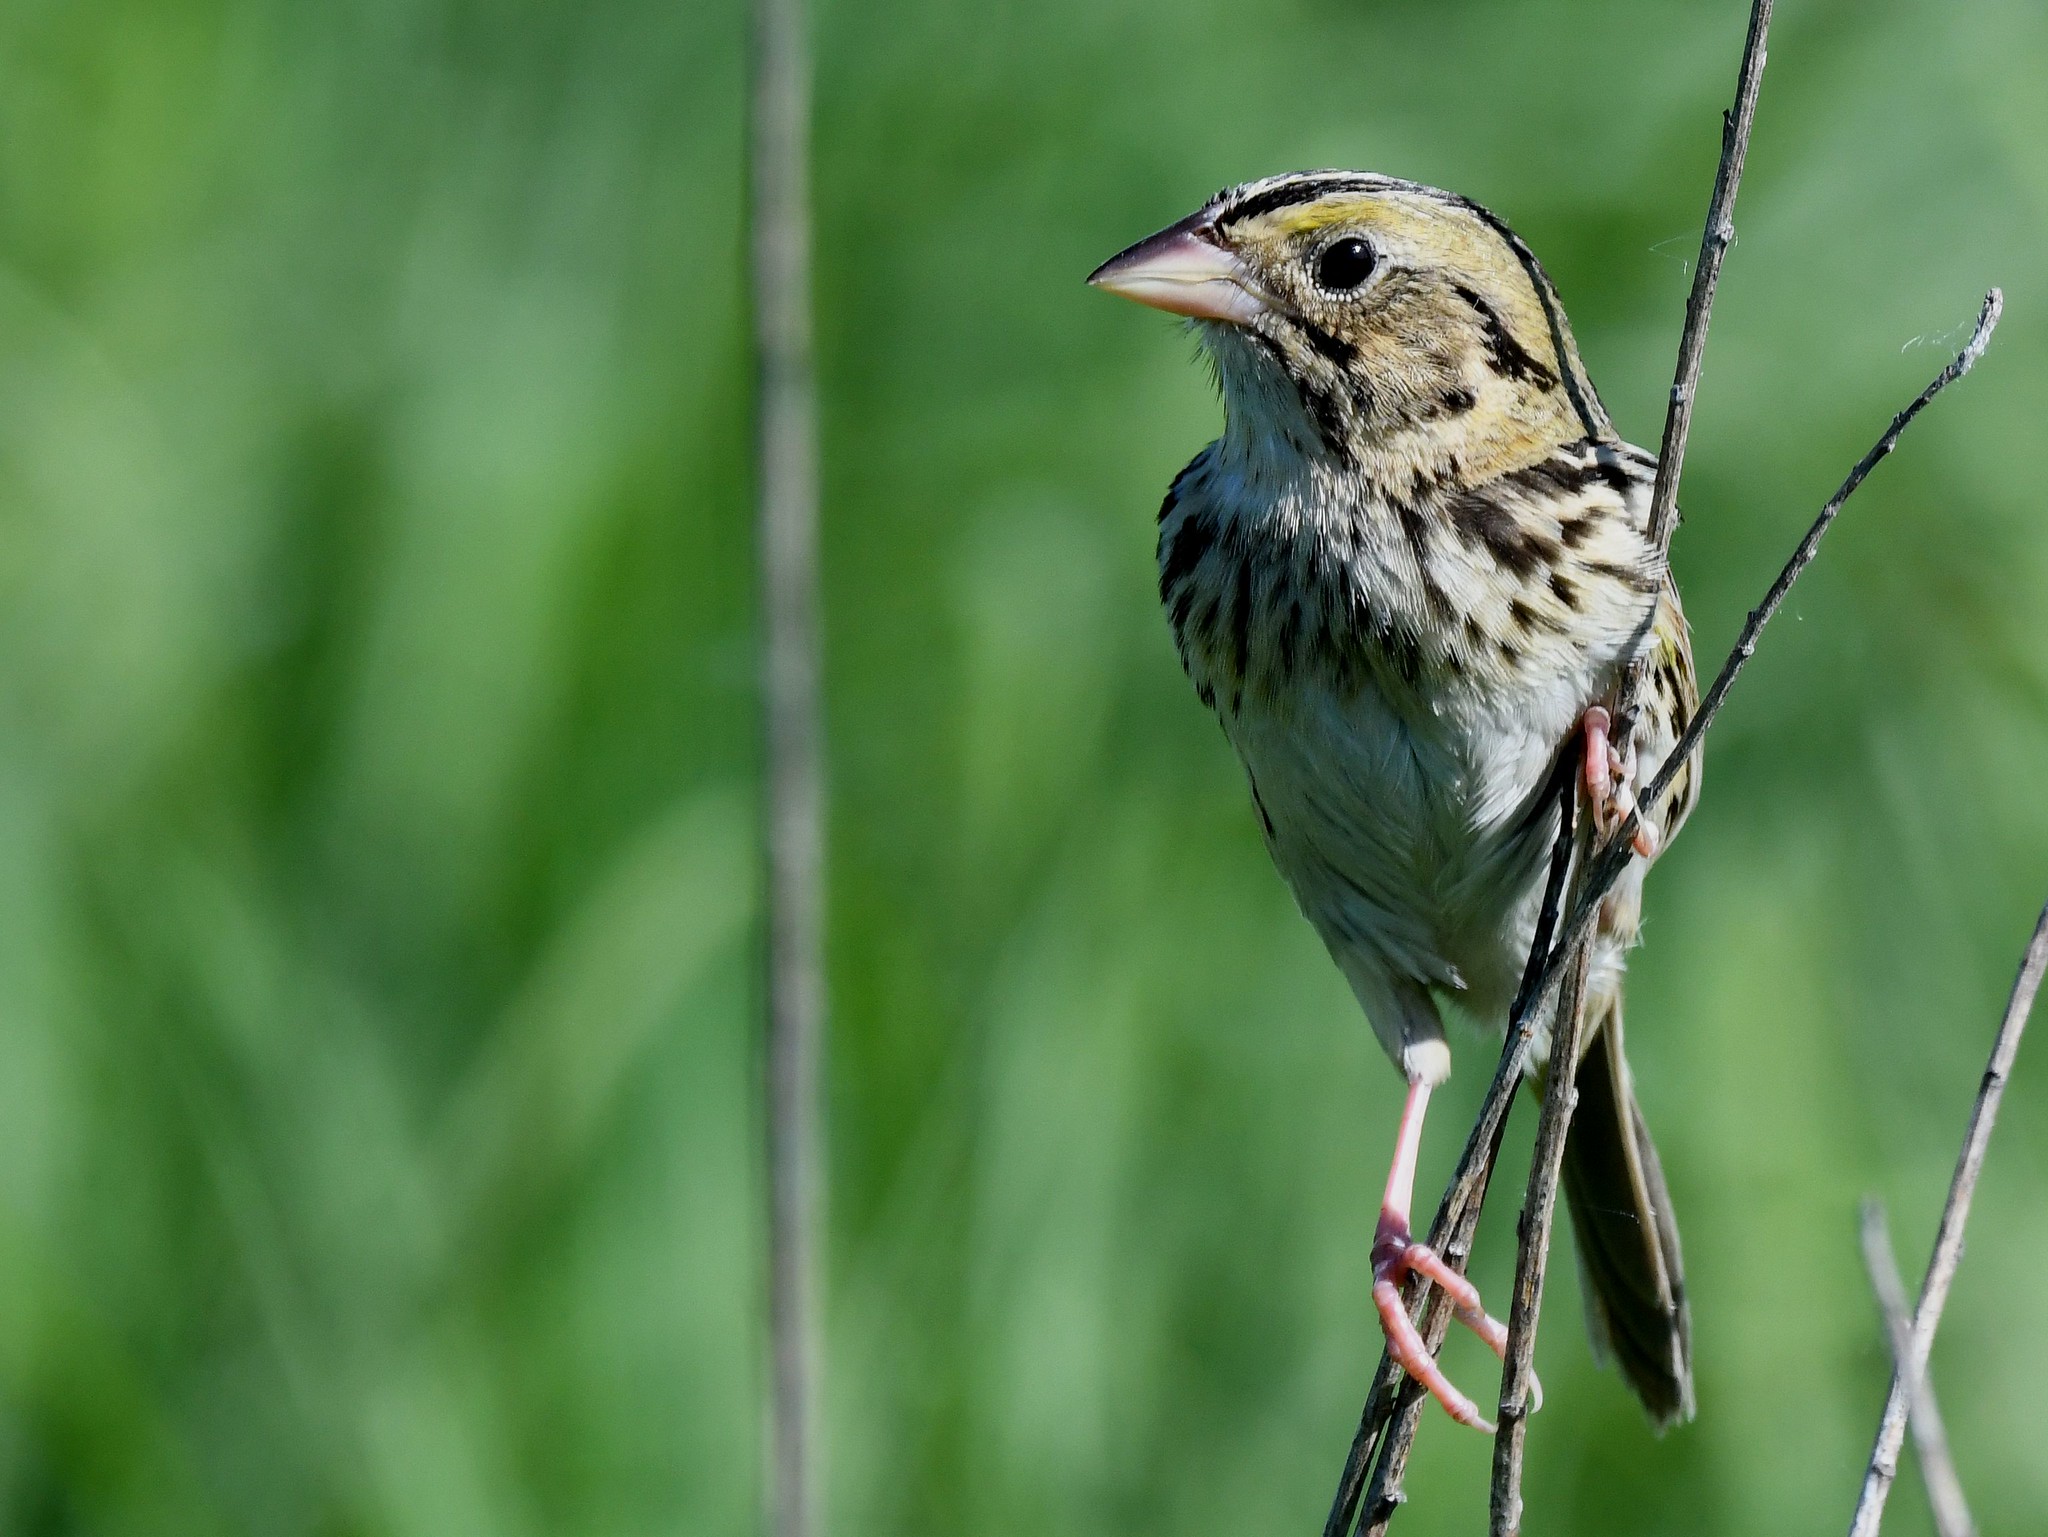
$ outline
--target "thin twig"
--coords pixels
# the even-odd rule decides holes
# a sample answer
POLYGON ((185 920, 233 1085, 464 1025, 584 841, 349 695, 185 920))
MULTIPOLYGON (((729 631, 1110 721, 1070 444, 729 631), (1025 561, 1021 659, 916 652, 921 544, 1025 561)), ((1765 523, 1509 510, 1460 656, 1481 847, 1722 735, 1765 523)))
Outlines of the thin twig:
MULTIPOLYGON (((1560 932, 1515 1003, 1499 1065, 1432 1227, 1432 1243, 1456 1223, 1475 1225, 1508 1106, 1524 1072, 1533 1025, 1570 956, 1590 938, 1600 904, 1628 864, 1640 817, 1659 811, 1677 770, 1698 747, 1735 679, 1754 652, 1762 630, 1811 560, 1821 539, 1846 502, 1934 397, 1970 370, 1985 349, 2002 311, 2002 297, 1996 288, 1988 294, 1968 345, 1889 425, 1822 510, 1758 607, 1753 610, 1695 717, 1640 801, 1641 812, 1632 812, 1593 852, 1583 888, 1560 923, 1560 932)), ((1379 1386, 1391 1370, 1384 1355, 1325 1530, 1325 1537, 1345 1537, 1358 1504, 1361 1470, 1369 1447, 1377 1465, 1369 1483, 1362 1537, 1380 1537, 1400 1500, 1400 1477, 1420 1414, 1412 1410, 1390 1416, 1379 1405, 1388 1398, 1379 1386)), ((1445 1249, 1453 1264, 1463 1265, 1464 1250, 1445 1249)), ((1442 1334, 1423 1331, 1433 1350, 1442 1334)))
POLYGON ((2002 292, 1994 288, 1987 294, 1971 338, 1964 348, 1890 424, 1849 474, 1810 527, 1761 603, 1750 613, 1737 640, 1691 722, 1640 799, 1640 810, 1630 812, 1593 854, 1593 866, 1583 897, 1574 903, 1563 922, 1561 936, 1540 973, 1531 1007, 1540 1005, 1558 980, 1564 957, 1592 931, 1599 904, 1632 857, 1632 841, 1643 817, 1655 817, 1682 767, 1700 745, 1735 680, 1754 653, 1762 630, 1782 605, 1793 584, 1812 561, 1821 540, 1847 501, 1881 460, 1893 452, 1905 430, 1936 396, 1968 372, 1985 351, 2002 312, 2002 292))
POLYGON ((1549 1076, 1518 1234, 1518 1253, 1494 1449, 1489 1526, 1490 1537, 1515 1537, 1521 1530, 1521 1481, 1536 1330, 1566 1137, 1576 1102, 1575 1070, 1584 1033, 1587 977, 1591 958, 1591 944, 1581 944, 1569 960, 1553 1031, 1549 1076))
POLYGON ((778 1537, 809 1537, 817 1530, 819 1333, 816 1300, 820 1190, 819 1088, 823 1042, 823 798, 817 567, 816 393, 812 356, 808 187, 809 79, 802 0, 755 0, 751 92, 751 292, 757 354, 757 480, 764 720, 767 953, 766 1104, 771 1431, 769 1508, 778 1537))
POLYGON ((1908 1348, 1897 1363, 1850 1531, 1850 1537, 1876 1537, 1897 1467, 1907 1419, 1907 1408, 1925 1374, 1931 1348, 1961 1256, 1964 1230, 1998 1110, 2037 992, 2048 969, 2048 908, 2044 908, 2025 952, 1973 1106, 1958 1163, 1942 1213, 1932 1257, 1923 1282, 1908 1348))
MULTIPOLYGON (((1744 168, 1766 58, 1772 0, 1753 0, 1733 106, 1722 114, 1722 147, 1682 329, 1647 521, 1648 536, 1661 557, 1667 558, 1678 520, 1678 493, 1711 314, 1723 261, 1735 238, 1733 211, 1744 168)), ((1648 676, 1648 647, 1631 662, 1618 695, 1615 726, 1617 744, 1625 748, 1632 736, 1648 676)))
MULTIPOLYGON (((1909 1419, 1938 1537, 1975 1537, 1976 1530, 1951 1454, 1944 1423, 1935 1397, 1931 1369, 1923 1375, 1911 1402, 1909 1419)), ((1861 1247, 1894 1363, 1904 1363, 1910 1352, 1912 1325, 1909 1302, 1898 1267, 1883 1204, 1873 1198, 1863 1202, 1860 1225, 1861 1247)))
MULTIPOLYGON (((1381 1537, 1405 1497, 1401 1487, 1407 1459, 1428 1396, 1393 1363, 1383 1358, 1365 1423, 1383 1431, 1370 1483, 1364 1487, 1364 1512, 1359 1530, 1364 1537, 1381 1537)), ((1505 1115, 1492 1124, 1491 1139, 1472 1155, 1470 1171, 1453 1183, 1432 1229, 1432 1244, 1461 1273, 1468 1263, 1490 1178, 1496 1165, 1505 1128, 1505 1115), (1439 1229, 1448 1234, 1440 1247, 1433 1243, 1439 1229)), ((1451 1309, 1440 1291, 1431 1287, 1424 1295, 1417 1325, 1431 1354, 1440 1349, 1451 1319, 1451 1309)), ((1348 1500, 1341 1496, 1325 1532, 1346 1532, 1360 1494, 1354 1483, 1348 1500)), ((1360 1472, 1370 1438, 1362 1426, 1357 1467, 1360 1472)), ((1472 1135, 1479 1136, 1484 1129, 1484 1117, 1472 1135)))
MULTIPOLYGON (((2002 291, 1994 287, 1986 293, 1971 337, 1963 349, 1892 422, 1852 470, 1822 510, 1762 602, 1747 619, 1732 653, 1702 700, 1697 715, 1649 787, 1644 800, 1659 803, 1716 714, 1734 680, 1753 653, 1762 628, 1775 615, 1793 585, 1817 552, 1818 545, 1850 496, 1860 487, 1877 464, 1894 450, 1907 427, 1942 391, 1969 372, 1985 351, 2002 314, 2002 291)), ((1626 843, 1617 833, 1616 842, 1626 843)))
POLYGON ((1723 146, 1690 293, 1662 440, 1648 523, 1650 537, 1659 550, 1667 548, 1675 525, 1678 489, 1712 305, 1723 260, 1734 239, 1733 208, 1745 163, 1767 51, 1766 44, 1773 0, 1753 0, 1733 109, 1723 113, 1723 146))
MULTIPOLYGON (((1507 1112, 1520 1077, 1519 1050, 1532 1016, 1529 1005, 1562 908, 1576 831, 1575 752, 1561 754, 1552 782, 1560 820, 1530 956, 1494 1077, 1431 1228, 1428 1243, 1461 1271, 1465 1268, 1505 1129, 1507 1112)), ((1384 1351, 1325 1526, 1325 1537, 1344 1537, 1358 1512, 1361 1493, 1367 1495, 1362 1530, 1369 1537, 1383 1533, 1402 1497, 1400 1485, 1425 1396, 1384 1351), (1381 1450, 1367 1488, 1366 1467, 1377 1445, 1381 1450)), ((1413 1313, 1419 1292, 1426 1298, 1417 1326, 1432 1353, 1440 1347, 1451 1316, 1439 1291, 1411 1282, 1407 1302, 1413 1313)))
MULTIPOLYGON (((1733 238, 1732 212, 1754 120, 1773 0, 1753 0, 1733 110, 1724 113, 1722 150, 1682 332, 1648 523, 1659 552, 1668 547, 1696 387, 1720 268, 1733 238)), ((1544 915, 1511 1016, 1499 1067, 1436 1224, 1447 1227, 1456 1199, 1458 1227, 1473 1229, 1498 1149, 1507 1106, 1518 1083, 1537 1006, 1560 953, 1549 946, 1556 920, 1554 901, 1573 839, 1569 826, 1561 828, 1553 856, 1553 877, 1544 915), (1472 1160, 1485 1157, 1482 1170, 1472 1160)), ((1356 1505, 1366 1452, 1389 1403, 1396 1374, 1390 1359, 1384 1356, 1339 1484, 1324 1537, 1344 1537, 1356 1505)), ((1411 1402, 1382 1439, 1366 1519, 1366 1537, 1378 1537, 1398 1504, 1401 1474, 1419 1417, 1419 1404, 1411 1402)), ((1621 734, 1624 742, 1644 678, 1640 664, 1630 669, 1622 690, 1621 734)), ((1435 1308, 1424 1318, 1424 1336, 1432 1351, 1439 1346, 1444 1325, 1442 1308, 1435 1308)), ((1512 1486, 1519 1490, 1520 1417, 1514 1418, 1512 1486)), ((1503 1376, 1502 1425, 1509 1424, 1509 1366, 1503 1376)), ((1526 1247, 1518 1259, 1518 1275, 1526 1262, 1526 1247)), ((1607 886, 1619 875, 1618 868, 1606 876, 1607 886)), ((1554 1180, 1546 1201, 1554 1202, 1554 1180)))
MULTIPOLYGON (((1553 1027, 1552 1072, 1518 1234, 1517 1276, 1500 1397, 1490 1505, 1490 1537, 1508 1537, 1520 1531, 1528 1388, 1533 1376, 1533 1348, 1565 1143, 1576 1104, 1575 1076, 1592 939, 1590 928, 1565 951, 1566 990, 1553 1027)), ((1683 325, 1648 518, 1649 538, 1661 557, 1666 554, 1676 523, 1677 496, 1719 272, 1734 237, 1733 211, 1746 159, 1766 57, 1772 0, 1753 0, 1732 110, 1723 114, 1722 149, 1683 325)), ((1620 695, 1621 730, 1625 740, 1639 712, 1648 673, 1648 648, 1629 666, 1620 695)), ((1686 761, 1684 746, 1666 760, 1666 769, 1686 761)))

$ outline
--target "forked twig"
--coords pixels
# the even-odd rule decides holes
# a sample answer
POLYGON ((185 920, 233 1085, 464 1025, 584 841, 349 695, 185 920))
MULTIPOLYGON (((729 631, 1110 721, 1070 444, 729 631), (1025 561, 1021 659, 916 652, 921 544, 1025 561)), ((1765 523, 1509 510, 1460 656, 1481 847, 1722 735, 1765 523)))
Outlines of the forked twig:
POLYGON ((1895 449, 1905 430, 1941 392, 1972 369, 1985 350, 2002 314, 2002 292, 1995 288, 1987 292, 1969 342, 1911 403, 1899 412, 1826 503, 1761 602, 1747 618, 1735 644, 1679 742, 1640 798, 1641 809, 1625 816, 1616 831, 1597 849, 1585 899, 1576 903, 1564 919, 1562 942, 1542 969, 1532 1004, 1539 1007, 1559 976, 1559 952, 1585 940, 1596 920, 1598 902, 1632 858, 1632 841, 1644 815, 1656 814, 1680 771, 1714 721, 1734 681, 1753 654, 1763 628, 1780 609, 1793 584, 1815 557, 1819 544, 1845 504, 1880 461, 1895 449))
MULTIPOLYGON (((1724 114, 1722 151, 1685 318, 1649 514, 1651 536, 1660 552, 1666 549, 1675 520, 1677 490, 1718 276, 1734 234, 1732 217, 1759 93, 1772 0, 1753 0, 1733 109, 1724 114)), ((1564 868, 1574 837, 1569 813, 1561 818, 1549 890, 1496 1075, 1431 1235, 1452 1243, 1451 1263, 1462 1264, 1497 1153, 1506 1110, 1520 1076, 1533 1018, 1560 951, 1551 947, 1564 868), (1473 1166, 1478 1155, 1486 1159, 1483 1171, 1473 1166)), ((1325 1537, 1340 1537, 1350 1526, 1371 1441, 1386 1416, 1399 1373, 1384 1355, 1325 1528, 1325 1537)), ((1535 1317, 1532 1308, 1518 1334, 1512 1319, 1500 1411, 1511 1462, 1495 1474, 1507 1478, 1508 1503, 1518 1510, 1523 1411, 1520 1397, 1530 1379, 1535 1317)), ((1365 1526, 1368 1537, 1383 1531, 1399 1501, 1400 1479, 1420 1411, 1413 1393, 1381 1444, 1365 1526)), ((1545 1187, 1532 1178, 1528 1210, 1540 1209, 1545 1251, 1556 1182, 1553 1174, 1545 1187)), ((1540 1295, 1543 1251, 1531 1261, 1526 1236, 1518 1256, 1517 1297, 1526 1271, 1534 1295, 1540 1295)), ((1447 1314, 1434 1297, 1420 1325, 1432 1351, 1439 1347, 1447 1314)), ((1640 663, 1625 679, 1622 729, 1625 733, 1643 682, 1640 663)), ((1560 1149, 1569 1122, 1570 1103, 1562 1100, 1555 1138, 1560 1149)), ((1582 1021, 1559 1019, 1575 1040, 1582 1021)), ((1503 1513, 1498 1500, 1494 1517, 1497 1531, 1503 1513)), ((1600 892, 1619 875, 1609 874, 1600 892)), ((1574 802, 1568 785, 1565 806, 1574 802)))
MULTIPOLYGON (((1931 1371, 1922 1375, 1917 1393, 1911 1399, 1909 1419, 1938 1537, 1975 1537, 1976 1530, 1954 1463, 1934 1390, 1931 1371)), ((1860 1225, 1861 1246, 1893 1362, 1904 1363, 1910 1351, 1912 1324, 1909 1302, 1898 1267, 1883 1204, 1873 1198, 1863 1202, 1860 1225)))
MULTIPOLYGON (((1676 770, 1698 747, 1733 683, 1754 652, 1761 632, 1816 554, 1819 543, 1848 500, 1933 398, 1970 370, 1983 353, 2002 313, 2002 296, 1996 288, 1987 295, 1969 343, 1888 426, 1825 505, 1758 606, 1752 612, 1690 725, 1633 812, 1592 853, 1584 885, 1561 919, 1561 932, 1516 1002, 1500 1063, 1432 1228, 1433 1237, 1477 1221, 1477 1205, 1489 1179, 1491 1160, 1510 1100, 1525 1066, 1535 1020, 1561 977, 1566 960, 1591 936, 1600 903, 1631 859, 1634 836, 1643 815, 1656 816, 1674 781, 1676 770)), ((1398 1393, 1380 1390, 1392 1369, 1384 1358, 1325 1528, 1326 1537, 1340 1537, 1348 1531, 1367 1483, 1362 1473, 1370 1457, 1378 1456, 1363 1534, 1378 1537, 1400 1501, 1400 1476, 1419 1415, 1413 1409, 1392 1413, 1398 1393)), ((1466 1252, 1454 1243, 1444 1252, 1458 1265, 1466 1252)), ((1429 1331, 1427 1305, 1423 1321, 1425 1339, 1441 1339, 1429 1331)))
MULTIPOLYGON (((1997 289, 1988 293, 1968 344, 1890 424, 1822 509, 1759 605, 1751 611, 1734 646, 1673 751, 1623 824, 1594 849, 1554 943, 1557 893, 1571 832, 1561 827, 1544 916, 1492 1083, 1432 1227, 1430 1240, 1455 1265, 1464 1266, 1498 1150, 1508 1107, 1526 1065, 1534 1023, 1561 977, 1590 942, 1600 903, 1629 863, 1641 818, 1659 813, 1677 774, 1695 752, 1767 625, 1816 553, 1821 540, 1846 503, 1922 410, 1981 357, 2003 309, 1997 289)), ((1732 237, 1732 211, 1753 118, 1771 8, 1770 0, 1754 0, 1734 109, 1724 117, 1723 151, 1688 309, 1652 507, 1651 527, 1662 545, 1673 526, 1678 481, 1719 266, 1732 237)), ((1361 1537, 1381 1537, 1401 1500, 1401 1481, 1420 1415, 1420 1391, 1383 1355, 1325 1527, 1325 1537, 1345 1537, 1365 1496, 1361 1537)), ((1519 1331, 1511 1318, 1509 1358, 1504 1373, 1493 1506, 1493 1533, 1511 1532, 1519 1514, 1522 1402, 1533 1352, 1534 1308, 1519 1331)), ((1518 1263, 1517 1304, 1521 1301, 1525 1271, 1532 1295, 1540 1295, 1544 1244, 1531 1251, 1527 1235, 1540 1228, 1546 1240, 1556 1187, 1555 1173, 1545 1180, 1540 1154, 1532 1178, 1518 1263)), ((1449 1313, 1433 1292, 1423 1302, 1418 1326, 1432 1350, 1439 1348, 1449 1313)), ((1562 1099, 1554 1121, 1559 1148, 1569 1120, 1569 1099, 1562 1099)), ((1576 1033, 1581 1022, 1560 1016, 1557 1031, 1576 1033)), ((1632 675, 1625 690, 1631 703, 1641 680, 1632 675)))
MULTIPOLYGON (((1530 1005, 1561 913, 1574 844, 1577 801, 1573 771, 1576 753, 1562 753, 1551 784, 1559 808, 1560 824, 1529 958, 1496 1072, 1429 1233, 1429 1244, 1461 1271, 1465 1268, 1520 1074, 1520 1045, 1533 1015, 1530 1005)), ((1365 1495, 1364 1532, 1382 1533, 1401 1499, 1400 1485, 1422 1408, 1423 1392, 1383 1353, 1325 1525, 1325 1537, 1345 1537, 1365 1495), (1366 1466, 1376 1444, 1381 1447, 1369 1489, 1365 1484, 1366 1466)), ((1440 1292, 1429 1289, 1416 1325, 1431 1352, 1440 1348, 1451 1314, 1440 1292)), ((1423 1286, 1414 1280, 1406 1297, 1412 1310, 1423 1286)))
POLYGON ((1593 868, 1582 895, 1564 919, 1562 936, 1539 974, 1530 1008, 1539 1010, 1562 970, 1565 958, 1591 939, 1600 903, 1633 856, 1633 838, 1643 816, 1656 816, 1676 779, 1714 721, 1734 681, 1753 654, 1763 628, 1778 611, 1797 579, 1814 559, 1820 543, 1846 503, 1880 461, 1894 450, 1907 427, 1945 389, 1969 371, 1985 351, 2002 313, 2002 292, 1994 288, 1987 293, 1971 336, 1964 348, 1891 422, 1826 503, 1761 602, 1747 618, 1735 644, 1679 741, 1642 795, 1639 810, 1631 811, 1593 856, 1593 868))
POLYGON ((1850 1537, 1876 1537, 1897 1468, 1909 1407, 1921 1382, 1962 1251, 1963 1234, 2002 1097, 2034 1002, 2048 968, 2048 908, 2044 908, 2025 952, 1980 1085, 1942 1215, 1906 1350, 1897 1362, 1850 1530, 1850 1537))
MULTIPOLYGON (((1566 988, 1552 1030, 1552 1068, 1518 1234, 1517 1273, 1499 1405, 1489 1516, 1489 1537, 1511 1537, 1520 1531, 1528 1387, 1533 1378, 1533 1352, 1564 1147, 1576 1105, 1575 1069, 1584 1030, 1585 982, 1592 941, 1591 927, 1566 953, 1566 988)), ((1746 159, 1766 57, 1773 0, 1753 0, 1732 110, 1724 113, 1722 148, 1681 337, 1647 523, 1649 537, 1661 557, 1668 557, 1693 407, 1720 270, 1734 236, 1733 210, 1746 159)), ((1630 665, 1619 697, 1623 733, 1632 733, 1647 682, 1648 646, 1630 665)), ((1689 759, 1691 750, 1683 744, 1665 760, 1663 780, 1689 759)))

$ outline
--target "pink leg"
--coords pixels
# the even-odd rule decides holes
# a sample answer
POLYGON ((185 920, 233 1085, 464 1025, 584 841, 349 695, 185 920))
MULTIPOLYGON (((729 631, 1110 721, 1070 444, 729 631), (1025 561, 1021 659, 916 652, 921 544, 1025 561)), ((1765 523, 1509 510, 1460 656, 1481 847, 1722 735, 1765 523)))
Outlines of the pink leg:
MULTIPOLYGON (((1421 1131, 1431 1087, 1426 1082, 1412 1081, 1397 1133, 1397 1143, 1372 1252, 1374 1280, 1373 1295, 1392 1357, 1459 1422, 1491 1433, 1494 1427, 1443 1373, 1413 1323, 1400 1296, 1400 1282, 1410 1273, 1420 1274, 1444 1291, 1457 1318, 1484 1340, 1497 1356, 1505 1356, 1506 1328, 1484 1312, 1477 1289, 1426 1244, 1414 1240, 1411 1228, 1412 1196, 1421 1131)), ((1535 1387, 1535 1400, 1540 1406, 1540 1387, 1535 1387)))

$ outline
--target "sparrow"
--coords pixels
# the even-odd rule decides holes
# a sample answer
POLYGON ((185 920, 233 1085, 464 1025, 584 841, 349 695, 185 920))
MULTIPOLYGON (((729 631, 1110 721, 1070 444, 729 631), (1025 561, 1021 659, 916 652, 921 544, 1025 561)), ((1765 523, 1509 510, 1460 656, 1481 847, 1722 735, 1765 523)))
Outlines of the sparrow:
MULTIPOLYGON (((1173 481, 1159 514, 1158 590, 1185 673, 1241 761, 1269 855, 1408 1084, 1372 1252, 1373 1298, 1393 1358, 1461 1423, 1492 1428, 1434 1361, 1400 1300, 1411 1273, 1443 1289, 1462 1321, 1502 1355, 1506 1332, 1465 1277, 1412 1234, 1417 1151, 1430 1094, 1452 1070, 1446 1019, 1503 1030, 1531 947, 1561 809, 1558 775, 1581 775, 1597 824, 1611 828, 1672 751, 1698 703, 1688 630, 1665 558, 1646 528, 1657 459, 1620 439, 1584 368, 1556 290, 1537 258, 1500 218, 1466 197, 1386 175, 1317 170, 1240 184, 1099 267, 1090 284, 1189 320, 1223 398, 1224 430, 1173 481), (1626 672, 1640 662, 1647 695, 1624 750, 1609 733, 1626 672)), ((1624 1051, 1624 957, 1638 936, 1644 870, 1684 823, 1701 783, 1698 757, 1689 760, 1599 915, 1564 1176, 1596 1358, 1613 1361, 1659 1430, 1694 1414, 1690 1327, 1678 1228, 1624 1051)), ((1531 1076, 1553 1072, 1547 1018, 1536 1030, 1531 1076)))

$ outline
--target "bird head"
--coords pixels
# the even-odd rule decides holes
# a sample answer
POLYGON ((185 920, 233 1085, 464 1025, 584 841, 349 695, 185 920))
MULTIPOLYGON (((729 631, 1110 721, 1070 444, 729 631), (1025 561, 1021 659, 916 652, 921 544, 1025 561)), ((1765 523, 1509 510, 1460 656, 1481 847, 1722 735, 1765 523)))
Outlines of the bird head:
POLYGON ((1089 277, 1091 285, 1193 320, 1217 368, 1233 437, 1389 471, 1415 459, 1457 465, 1461 474, 1497 473, 1581 438, 1609 438, 1613 429, 1581 366, 1561 305, 1535 256, 1500 220, 1471 201, 1420 184, 1369 174, 1328 171, 1275 177, 1229 189, 1192 215, 1118 254, 1089 277))

